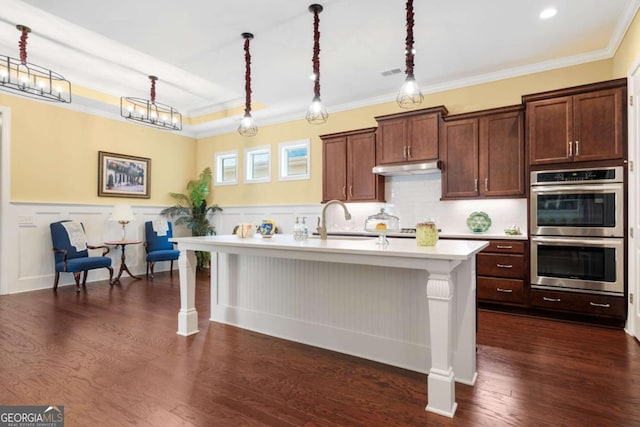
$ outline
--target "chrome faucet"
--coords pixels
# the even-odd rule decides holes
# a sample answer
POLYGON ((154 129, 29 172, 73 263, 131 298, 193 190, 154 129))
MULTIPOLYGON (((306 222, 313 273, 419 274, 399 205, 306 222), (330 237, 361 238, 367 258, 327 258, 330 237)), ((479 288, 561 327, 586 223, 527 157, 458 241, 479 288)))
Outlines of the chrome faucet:
POLYGON ((328 207, 332 204, 337 204, 341 205, 344 211, 345 215, 345 220, 351 220, 351 215, 347 209, 346 205, 342 201, 338 200, 329 200, 325 205, 322 211, 322 217, 318 219, 318 224, 317 231, 319 234, 321 240, 327 240, 326 215, 326 211, 328 207))

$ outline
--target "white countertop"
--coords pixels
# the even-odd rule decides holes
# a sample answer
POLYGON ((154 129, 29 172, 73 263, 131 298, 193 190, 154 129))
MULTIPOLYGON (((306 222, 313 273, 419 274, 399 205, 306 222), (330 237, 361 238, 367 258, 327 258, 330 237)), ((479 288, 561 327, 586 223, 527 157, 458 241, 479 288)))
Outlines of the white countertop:
POLYGON ((374 236, 361 238, 347 237, 342 239, 338 236, 331 236, 326 240, 321 240, 314 236, 305 241, 295 241, 292 235, 284 234, 266 238, 260 236, 242 239, 234 235, 224 235, 197 237, 182 237, 169 239, 175 242, 191 249, 198 245, 202 247, 194 250, 211 250, 217 246, 221 248, 227 248, 232 247, 239 248, 318 253, 336 253, 405 258, 461 260, 466 259, 478 252, 488 245, 488 241, 478 240, 439 240, 435 246, 417 246, 415 239, 397 238, 390 238, 387 246, 377 245, 374 236))

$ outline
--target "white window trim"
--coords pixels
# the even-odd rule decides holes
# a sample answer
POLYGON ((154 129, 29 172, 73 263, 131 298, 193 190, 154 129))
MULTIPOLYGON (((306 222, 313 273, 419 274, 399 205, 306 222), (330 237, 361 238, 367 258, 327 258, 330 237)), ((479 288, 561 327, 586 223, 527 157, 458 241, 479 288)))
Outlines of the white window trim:
POLYGON ((310 179, 311 173, 310 169, 311 165, 310 158, 310 139, 305 139, 301 140, 279 143, 280 162, 279 173, 279 180, 283 181, 302 180, 306 180, 310 179), (306 148, 307 155, 306 158, 306 169, 307 173, 303 175, 289 175, 287 167, 288 166, 286 152, 292 148, 306 148))
POLYGON ((215 177, 214 184, 215 186, 234 185, 238 185, 238 171, 239 165, 238 156, 238 152, 236 149, 231 151, 221 152, 215 153, 215 177), (235 157, 236 163, 235 178, 231 181, 223 181, 222 176, 223 172, 222 167, 222 161, 225 159, 235 157))
POLYGON ((266 146, 254 147, 245 149, 244 180, 245 184, 262 183, 271 182, 271 164, 272 166, 271 145, 264 145, 266 146), (252 173, 253 167, 253 156, 257 154, 264 154, 268 154, 267 169, 267 176, 262 178, 254 178, 249 175, 252 173))

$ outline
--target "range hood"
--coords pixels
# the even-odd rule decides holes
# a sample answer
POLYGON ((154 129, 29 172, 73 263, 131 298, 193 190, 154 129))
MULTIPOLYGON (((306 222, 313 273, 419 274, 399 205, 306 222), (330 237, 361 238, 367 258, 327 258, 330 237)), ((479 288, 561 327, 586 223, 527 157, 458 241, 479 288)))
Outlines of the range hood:
POLYGON ((417 163, 393 165, 376 166, 371 170, 375 174, 389 176, 415 175, 436 173, 440 172, 441 164, 440 159, 435 161, 417 163))

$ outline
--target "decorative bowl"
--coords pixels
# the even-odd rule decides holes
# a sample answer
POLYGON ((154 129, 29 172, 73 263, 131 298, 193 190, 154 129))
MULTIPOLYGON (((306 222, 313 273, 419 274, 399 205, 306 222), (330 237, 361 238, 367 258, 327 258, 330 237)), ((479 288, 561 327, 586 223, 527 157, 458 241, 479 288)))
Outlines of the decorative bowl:
POLYGON ((491 220, 489 216, 484 212, 473 212, 467 219, 467 225, 472 232, 477 233, 481 233, 487 231, 491 225, 491 220))

